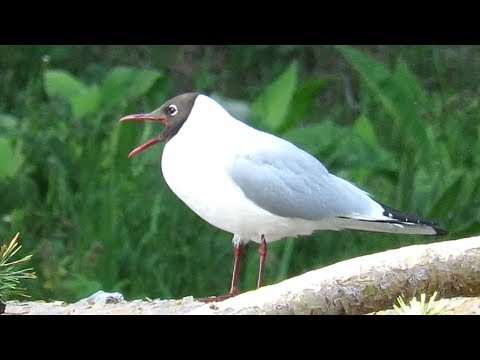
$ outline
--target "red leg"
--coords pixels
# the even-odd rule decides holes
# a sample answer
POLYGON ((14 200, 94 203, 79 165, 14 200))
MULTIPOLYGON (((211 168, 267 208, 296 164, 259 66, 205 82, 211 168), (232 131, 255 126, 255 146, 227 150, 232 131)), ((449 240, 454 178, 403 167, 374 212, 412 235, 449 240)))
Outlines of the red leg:
POLYGON ((267 245, 264 234, 261 237, 261 243, 259 247, 259 257, 260 255, 259 271, 257 284, 257 288, 261 287, 263 282, 264 269, 265 261, 267 253, 267 245))
POLYGON ((234 244, 234 263, 232 277, 231 288, 229 294, 233 296, 237 295, 239 293, 238 288, 238 284, 240 268, 240 262, 242 254, 243 245, 241 244, 234 244))
POLYGON ((240 242, 239 244, 234 244, 233 252, 234 254, 234 262, 233 269, 231 286, 229 294, 218 296, 211 296, 211 297, 196 299, 203 302, 217 302, 225 300, 234 296, 238 295, 239 291, 238 288, 238 284, 240 269, 240 263, 242 255, 243 246, 240 242))

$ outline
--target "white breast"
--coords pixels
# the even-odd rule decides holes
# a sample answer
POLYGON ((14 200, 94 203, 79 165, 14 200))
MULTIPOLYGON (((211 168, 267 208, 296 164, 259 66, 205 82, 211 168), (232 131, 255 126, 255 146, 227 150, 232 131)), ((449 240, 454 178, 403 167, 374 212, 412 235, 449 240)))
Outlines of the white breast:
POLYGON ((254 144, 262 144, 254 138, 263 134, 234 119, 221 107, 215 101, 201 95, 197 98, 191 114, 180 130, 164 147, 162 158, 162 169, 164 177, 171 190, 199 216, 214 226, 247 239, 259 242, 261 234, 265 234, 267 241, 274 241, 286 236, 309 234, 319 225, 311 222, 297 219, 288 219, 274 215, 262 209, 246 198, 238 186, 233 182, 228 174, 228 168, 235 156, 248 150, 251 151, 254 144))

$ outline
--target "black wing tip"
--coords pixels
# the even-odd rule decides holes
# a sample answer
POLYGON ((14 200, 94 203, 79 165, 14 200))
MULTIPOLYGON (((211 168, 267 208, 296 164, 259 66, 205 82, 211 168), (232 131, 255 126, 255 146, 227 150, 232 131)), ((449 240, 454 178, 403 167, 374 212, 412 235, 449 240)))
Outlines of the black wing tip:
POLYGON ((436 222, 424 219, 418 216, 413 214, 409 214, 392 208, 382 204, 379 204, 383 207, 384 211, 383 215, 398 221, 430 226, 435 232, 434 236, 435 235, 447 235, 449 232, 437 226, 439 224, 436 222))
POLYGON ((435 230, 436 234, 434 234, 440 236, 449 234, 449 231, 443 229, 435 226, 433 226, 431 227, 435 230))

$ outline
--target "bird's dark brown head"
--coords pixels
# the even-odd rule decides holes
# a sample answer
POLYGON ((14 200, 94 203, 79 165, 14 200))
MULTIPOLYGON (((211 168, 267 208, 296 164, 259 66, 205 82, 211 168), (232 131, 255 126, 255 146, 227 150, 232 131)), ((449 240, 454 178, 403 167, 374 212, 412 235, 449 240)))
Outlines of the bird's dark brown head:
POLYGON ((134 149, 129 153, 129 157, 134 156, 151 146, 159 142, 166 142, 176 135, 189 116, 199 93, 184 93, 173 98, 164 103, 162 106, 152 112, 148 113, 134 114, 128 115, 120 119, 119 121, 137 120, 161 121, 165 126, 163 130, 160 134, 134 149))

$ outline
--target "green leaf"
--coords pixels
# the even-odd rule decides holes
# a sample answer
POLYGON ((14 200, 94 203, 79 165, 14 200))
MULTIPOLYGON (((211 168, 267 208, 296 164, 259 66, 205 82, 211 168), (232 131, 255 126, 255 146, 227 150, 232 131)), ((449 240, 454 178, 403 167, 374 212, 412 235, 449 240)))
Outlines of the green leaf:
POLYGON ((414 103, 418 103, 424 106, 429 106, 429 102, 426 94, 419 81, 415 77, 415 76, 410 70, 405 62, 401 59, 399 59, 396 64, 395 73, 399 75, 400 79, 407 88, 407 92, 413 100, 414 103))
POLYGON ((325 165, 335 162, 338 167, 342 167, 348 169, 360 168, 369 169, 376 172, 383 171, 394 172, 396 163, 395 158, 388 150, 382 148, 378 145, 374 146, 358 135, 350 128, 337 125, 330 121, 325 121, 319 124, 312 124, 302 127, 295 128, 286 132, 285 137, 301 148, 312 154, 316 157, 325 165))
POLYGON ((430 216, 434 218, 440 218, 449 212, 449 211, 453 205, 458 203, 457 201, 459 196, 462 192, 463 187, 465 179, 463 172, 459 170, 452 170, 448 177, 443 178, 442 191, 437 198, 432 204, 430 212, 430 216))
POLYGON ((419 84, 408 69, 404 62, 398 62, 394 73, 390 72, 383 64, 372 59, 355 49, 345 46, 339 46, 338 48, 346 58, 359 73, 365 83, 372 93, 380 102, 391 117, 399 130, 407 138, 410 146, 418 147, 418 153, 422 158, 427 158, 430 150, 430 141, 427 135, 426 126, 422 120, 418 101, 425 102, 426 98, 419 84))
POLYGON ((131 87, 134 81, 135 73, 135 69, 123 67, 119 67, 112 70, 106 77, 102 86, 101 92, 102 94, 102 104, 107 106, 112 104, 116 104, 125 101, 131 87))
POLYGON ((130 90, 130 95, 135 96, 140 96, 146 93, 154 84, 158 80, 163 77, 162 73, 158 71, 150 69, 135 69, 135 78, 130 90))
POLYGON ((353 133, 341 138, 330 158, 330 161, 335 161, 336 164, 350 171, 357 169, 367 169, 375 173, 386 172, 394 173, 398 170, 396 166, 396 160, 393 154, 387 150, 377 145, 376 147, 355 134, 353 133))
POLYGON ((311 110, 316 96, 318 92, 326 83, 325 79, 312 79, 308 81, 301 86, 297 88, 295 92, 287 115, 281 132, 282 132, 296 125, 299 120, 308 115, 311 110))
POLYGON ((89 113, 98 110, 101 102, 101 94, 97 86, 92 86, 86 91, 75 96, 71 98, 70 102, 74 116, 80 118, 89 113))
POLYGON ((398 62, 392 78, 392 84, 397 88, 389 94, 396 106, 401 120, 401 124, 399 124, 415 143, 421 147, 424 153, 430 151, 430 141, 427 132, 425 122, 422 120, 420 112, 419 101, 427 102, 422 99, 422 94, 419 85, 403 62, 398 62))
POLYGON ((163 75, 161 73, 155 70, 147 69, 138 69, 126 67, 117 67, 110 72, 105 79, 101 89, 101 101, 104 106, 110 106, 122 103, 132 96, 139 96, 143 95, 152 87, 156 80, 160 79, 163 75))
POLYGON ((0 181, 8 177, 12 177, 16 172, 19 168, 23 161, 23 157, 18 148, 14 149, 9 140, 4 137, 0 137, 0 181))
POLYGON ((351 47, 347 46, 338 46, 336 47, 343 55, 354 67, 362 76, 367 83, 372 87, 376 86, 389 79, 391 75, 391 73, 386 66, 379 62, 363 54, 363 52, 351 47))
POLYGON ((369 119, 366 115, 362 114, 355 122, 353 128, 356 133, 364 140, 369 144, 373 146, 378 146, 378 140, 375 131, 374 127, 369 119))
POLYGON ((86 85, 72 75, 65 71, 61 70, 49 70, 45 72, 44 79, 46 93, 51 97, 59 97, 68 100, 86 90, 86 85))
POLYGON ((14 117, 10 115, 6 114, 0 114, 0 130, 1 128, 6 129, 11 129, 17 126, 18 122, 18 120, 14 117))
POLYGON ((289 130, 283 136, 299 147, 314 155, 318 156, 324 154, 332 153, 335 149, 336 145, 342 137, 350 136, 351 130, 340 126, 330 121, 324 121, 320 123, 310 124, 300 127, 296 127, 289 130))
MULTIPOLYGON (((386 87, 392 87, 391 81, 392 75, 390 71, 382 64, 364 55, 361 51, 345 46, 339 46, 338 48, 346 58, 359 73, 365 83, 370 90, 379 100, 398 126, 401 126, 401 118, 396 105, 392 100, 391 97, 386 95, 386 87)), ((392 90, 396 90, 395 85, 392 90)))
POLYGON ((271 130, 276 131, 285 126, 288 113, 291 101, 292 101, 297 83, 298 69, 298 65, 296 62, 292 62, 288 68, 272 83, 266 87, 264 91, 252 105, 252 114, 261 120, 271 130))

